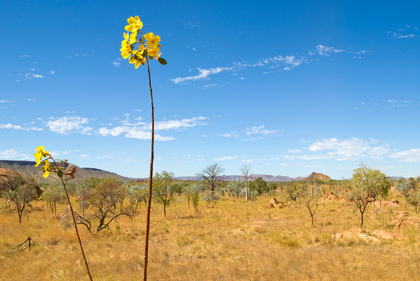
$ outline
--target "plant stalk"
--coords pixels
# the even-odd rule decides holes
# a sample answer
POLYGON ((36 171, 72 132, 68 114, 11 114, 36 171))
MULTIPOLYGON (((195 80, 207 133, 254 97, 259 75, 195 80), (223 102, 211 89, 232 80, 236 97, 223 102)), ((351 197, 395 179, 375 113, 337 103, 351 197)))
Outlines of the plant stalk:
POLYGON ((148 252, 149 237, 150 227, 150 218, 151 202, 152 196, 153 174, 154 151, 154 111, 153 98, 151 82, 151 76, 150 71, 149 62, 148 58, 146 58, 148 74, 149 82, 150 95, 151 105, 152 131, 151 129, 151 158, 150 163, 149 184, 149 188, 148 201, 147 212, 146 229, 145 242, 144 261, 143 276, 143 280, 146 281, 147 279, 148 252))
POLYGON ((66 188, 66 184, 61 176, 61 180, 66 194, 67 199, 71 212, 74 225, 76 233, 80 247, 82 254, 83 258, 86 268, 90 281, 93 281, 89 268, 88 264, 84 251, 81 240, 78 230, 75 217, 74 214, 71 202, 66 188))

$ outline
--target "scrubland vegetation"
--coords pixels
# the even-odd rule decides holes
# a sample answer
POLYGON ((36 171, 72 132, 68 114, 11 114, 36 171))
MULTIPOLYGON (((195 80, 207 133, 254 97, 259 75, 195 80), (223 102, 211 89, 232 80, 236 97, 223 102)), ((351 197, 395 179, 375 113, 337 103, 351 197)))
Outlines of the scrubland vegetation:
MULTIPOLYGON (((157 174, 154 188, 156 196, 152 206, 148 280, 418 280, 420 269, 420 230, 418 225, 389 226, 398 214, 406 210, 410 217, 416 217, 417 205, 412 203, 415 198, 408 196, 418 188, 418 181, 411 180, 393 181, 389 194, 374 208, 371 199, 364 212, 364 227, 360 230, 360 213, 356 203, 349 201, 352 196, 344 196, 351 186, 350 181, 333 181, 325 182, 315 179, 304 182, 289 182, 267 183, 260 179, 249 181, 249 202, 245 201, 244 182, 218 182, 212 194, 206 182, 186 182, 173 180, 171 173, 164 172, 157 174), (382 230, 399 235, 392 239, 383 239, 374 234, 374 230, 382 230), (395 199, 400 203, 385 204, 390 198, 395 199), (274 196, 280 203, 268 204, 274 196), (317 209, 312 218, 309 208, 317 209)), ((76 185, 70 190, 72 202, 78 215, 79 228, 93 280, 140 280, 143 265, 145 199, 148 183, 142 182, 121 183, 111 179, 92 179, 76 185), (89 220, 90 227, 85 226, 89 220)), ((43 196, 30 202, 24 209, 20 224, 16 210, 5 198, 0 198, 0 280, 86 280, 86 273, 77 243, 68 207, 58 186, 40 186, 44 191, 43 196), (29 236, 32 240, 31 249, 13 248, 25 241, 29 236)))

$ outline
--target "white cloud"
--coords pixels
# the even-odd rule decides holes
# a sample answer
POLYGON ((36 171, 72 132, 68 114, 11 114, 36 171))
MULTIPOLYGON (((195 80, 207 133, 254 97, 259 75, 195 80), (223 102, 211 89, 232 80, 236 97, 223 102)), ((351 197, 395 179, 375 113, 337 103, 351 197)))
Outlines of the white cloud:
MULTIPOLYGON (((151 124, 147 124, 142 122, 132 123, 128 119, 121 122, 125 125, 112 128, 107 128, 105 127, 99 128, 99 134, 103 136, 118 136, 125 133, 125 137, 130 138, 135 138, 143 140, 151 139, 151 124)), ((155 130, 176 130, 182 128, 195 127, 199 125, 207 125, 203 121, 207 119, 206 117, 200 116, 199 117, 187 118, 179 120, 171 120, 156 122, 155 125, 155 130)), ((168 141, 176 139, 170 136, 168 137, 162 136, 158 134, 155 134, 155 139, 158 141, 168 141)), ((128 118, 129 114, 125 116, 128 118)))
POLYGON ((109 129, 104 127, 99 129, 99 134, 103 136, 109 136, 107 135, 114 136, 118 136, 121 134, 129 131, 129 127, 123 126, 119 126, 109 129))
POLYGON ((394 38, 401 39, 414 38, 416 33, 418 29, 416 26, 406 25, 404 26, 406 27, 397 29, 397 31, 387 31, 387 33, 391 35, 394 38))
POLYGON ((112 64, 115 65, 113 66, 117 68, 120 67, 121 63, 121 59, 118 59, 114 60, 112 64))
POLYGON ((89 122, 87 118, 84 118, 72 116, 73 117, 62 117, 57 119, 51 118, 54 119, 47 122, 47 127, 49 127, 50 131, 59 133, 60 134, 67 134, 73 131, 76 131, 80 133, 85 134, 93 129, 91 128, 83 125, 88 123, 89 122))
MULTIPOLYGON (((254 63, 234 62, 233 66, 227 67, 219 67, 211 68, 207 69, 197 68, 199 73, 196 75, 184 77, 180 77, 169 79, 176 84, 191 81, 193 81, 209 79, 210 76, 215 74, 227 71, 236 71, 240 69, 244 69, 250 67, 264 67, 268 66, 270 68, 281 67, 284 71, 289 71, 305 63, 309 63, 308 59, 304 56, 297 57, 292 55, 286 56, 279 55, 269 58, 261 59, 254 63)), ((345 52, 345 50, 337 49, 329 46, 317 45, 316 48, 316 52, 309 52, 310 55, 319 54, 319 55, 328 56, 331 54, 336 53, 345 52)), ((355 53, 358 58, 367 51, 363 50, 355 53)), ((214 86, 216 84, 209 84, 204 87, 214 86)), ((265 70, 264 74, 269 74, 265 70)), ((187 72, 191 72, 191 69, 187 72)), ((243 77, 239 78, 243 80, 243 77)))
POLYGON ((366 157, 373 158, 383 157, 387 155, 389 151, 387 144, 371 146, 379 141, 373 140, 366 141, 358 138, 354 138, 343 140, 339 140, 336 138, 331 138, 329 139, 325 139, 321 141, 313 143, 307 148, 310 152, 316 152, 315 154, 293 155, 288 155, 284 158, 291 159, 314 160, 327 159, 339 161, 352 160, 359 160, 366 157))
POLYGON ((6 100, 0 100, 0 103, 11 103, 14 101, 6 100))
POLYGON ((55 72, 56 71, 52 70, 51 69, 50 74, 55 74, 55 72))
POLYGON ((13 125, 9 123, 10 124, 0 124, 0 129, 10 129, 19 130, 23 130, 23 128, 21 126, 17 125, 13 125))
POLYGON ((278 132, 278 130, 268 130, 263 128, 266 126, 262 125, 260 126, 256 126, 249 128, 248 127, 245 131, 245 133, 247 136, 255 134, 266 135, 273 134, 278 132))
POLYGON ((199 74, 194 76, 182 77, 180 77, 172 79, 170 80, 176 84, 188 81, 193 81, 198 80, 207 79, 208 76, 219 73, 225 71, 233 70, 235 68, 233 67, 215 67, 217 68, 204 69, 198 68, 199 74))
POLYGON ((396 159, 397 159, 402 162, 413 163, 420 163, 420 149, 411 149, 409 150, 403 151, 395 153, 390 154, 389 157, 396 159))
MULTIPOLYGON (((316 52, 317 53, 320 55, 328 56, 332 53, 336 53, 343 52, 346 50, 342 50, 336 49, 333 47, 325 46, 321 45, 317 45, 316 48, 317 49, 316 52)), ((310 52, 310 54, 315 54, 311 52, 310 52)))
POLYGON ((228 138, 232 136, 230 133, 227 133, 219 135, 227 138, 228 138))
MULTIPOLYGON (((201 116, 197 117, 189 118, 178 120, 174 120, 160 121, 155 123, 155 130, 166 130, 183 128, 190 127, 195 127, 198 125, 208 125, 202 121, 207 119, 208 118, 201 116)), ((151 124, 149 127, 151 128, 151 124)))
POLYGON ((238 158, 235 156, 222 156, 224 157, 219 157, 214 159, 215 161, 219 161, 234 160, 238 158))
POLYGON ((290 149, 286 152, 289 153, 302 153, 303 151, 299 149, 290 149))
POLYGON ((353 57, 358 59, 362 59, 362 57, 366 54, 370 52, 371 51, 364 50, 360 50, 362 51, 354 52, 354 56, 353 57))
POLYGON ((0 151, 0 159, 11 160, 25 160, 29 159, 29 156, 25 154, 22 154, 17 151, 13 149, 10 149, 6 150, 0 151))

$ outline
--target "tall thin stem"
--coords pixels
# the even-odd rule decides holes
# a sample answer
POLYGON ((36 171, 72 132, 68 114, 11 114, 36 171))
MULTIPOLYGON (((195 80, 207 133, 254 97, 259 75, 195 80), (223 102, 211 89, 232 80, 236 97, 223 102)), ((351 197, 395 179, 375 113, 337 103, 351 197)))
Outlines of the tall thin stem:
POLYGON ((75 217, 74 214, 71 202, 66 188, 66 183, 61 176, 61 180, 66 194, 67 199, 71 212, 74 225, 76 233, 84 261, 89 278, 91 281, 93 280, 91 275, 86 257, 84 251, 81 240, 78 230, 75 217))
POLYGON ((143 276, 143 280, 146 281, 147 279, 148 252, 149 237, 150 225, 150 217, 151 203, 152 195, 153 173, 154 150, 154 111, 153 98, 151 82, 151 76, 150 71, 149 62, 148 58, 146 58, 149 81, 149 84, 151 104, 152 129, 151 134, 151 158, 150 162, 149 185, 149 192, 148 197, 147 216, 146 227, 145 244, 144 261, 143 276))

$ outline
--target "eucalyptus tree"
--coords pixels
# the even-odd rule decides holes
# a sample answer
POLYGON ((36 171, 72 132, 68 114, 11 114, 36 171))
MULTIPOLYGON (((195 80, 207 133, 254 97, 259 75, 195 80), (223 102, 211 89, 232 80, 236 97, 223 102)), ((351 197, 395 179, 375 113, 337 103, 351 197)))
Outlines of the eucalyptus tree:
POLYGON ((382 196, 387 196, 391 185, 388 179, 385 174, 381 173, 380 170, 375 170, 368 168, 362 163, 359 168, 355 169, 352 177, 350 190, 347 194, 348 199, 355 204, 361 215, 360 220, 360 227, 362 228, 363 224, 364 214, 367 207, 370 202, 374 201, 377 197, 382 196))
POLYGON ((166 209, 170 204, 177 189, 177 183, 173 180, 174 174, 166 171, 162 171, 160 174, 156 173, 153 180, 153 192, 155 201, 163 205, 164 209, 164 214, 166 217, 166 209))

